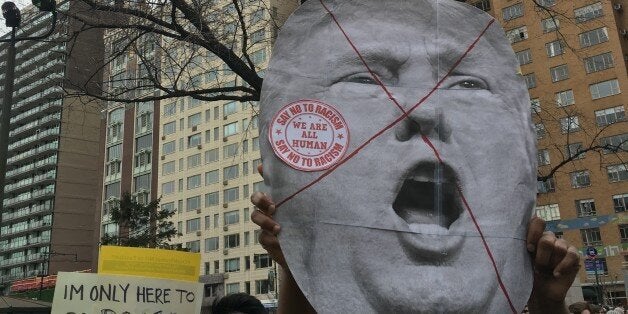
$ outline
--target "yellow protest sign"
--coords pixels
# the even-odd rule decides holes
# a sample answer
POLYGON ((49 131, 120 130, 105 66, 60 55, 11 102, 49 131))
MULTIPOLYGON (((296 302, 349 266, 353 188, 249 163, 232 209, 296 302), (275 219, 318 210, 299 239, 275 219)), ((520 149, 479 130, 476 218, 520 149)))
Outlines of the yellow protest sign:
POLYGON ((145 278, 133 276, 108 275, 85 273, 60 272, 57 278, 51 314, 80 313, 98 313, 117 314, 130 313, 139 314, 166 313, 177 314, 200 313, 203 297, 203 284, 185 281, 145 278))
POLYGON ((102 246, 100 250, 98 268, 98 274, 111 274, 140 276, 169 279, 197 282, 200 272, 200 254, 196 253, 157 249, 124 247, 116 246, 102 246))

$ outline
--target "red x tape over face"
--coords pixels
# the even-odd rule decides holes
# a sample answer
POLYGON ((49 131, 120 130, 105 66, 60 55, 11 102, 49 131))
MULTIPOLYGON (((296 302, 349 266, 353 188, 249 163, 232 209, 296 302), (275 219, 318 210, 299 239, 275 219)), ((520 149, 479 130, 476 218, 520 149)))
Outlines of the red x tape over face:
POLYGON ((347 154, 330 168, 319 172, 299 172, 276 156, 266 141, 262 147, 265 169, 273 198, 280 207, 277 218, 283 228, 280 240, 292 272, 308 298, 319 312, 390 312, 504 312, 523 307, 531 286, 531 272, 522 238, 535 198, 534 140, 529 113, 529 98, 520 77, 516 75, 516 61, 504 34, 488 15, 469 6, 451 1, 349 1, 306 2, 287 23, 277 42, 262 94, 262 121, 267 124, 282 107, 302 99, 314 99, 334 107, 344 119, 351 135, 347 154))

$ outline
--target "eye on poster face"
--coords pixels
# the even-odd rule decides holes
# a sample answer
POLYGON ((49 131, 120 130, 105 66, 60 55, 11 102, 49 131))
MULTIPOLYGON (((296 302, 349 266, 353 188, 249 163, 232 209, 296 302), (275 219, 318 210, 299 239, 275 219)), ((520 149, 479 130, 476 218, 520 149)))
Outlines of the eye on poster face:
POLYGON ((292 15, 279 33, 263 85, 261 101, 262 149, 266 183, 278 208, 276 219, 283 226, 279 240, 292 274, 310 302, 319 313, 504 313, 523 310, 532 286, 532 271, 524 240, 536 195, 535 141, 530 115, 528 95, 513 52, 503 30, 491 16, 478 9, 457 1, 397 0, 309 0, 292 15))

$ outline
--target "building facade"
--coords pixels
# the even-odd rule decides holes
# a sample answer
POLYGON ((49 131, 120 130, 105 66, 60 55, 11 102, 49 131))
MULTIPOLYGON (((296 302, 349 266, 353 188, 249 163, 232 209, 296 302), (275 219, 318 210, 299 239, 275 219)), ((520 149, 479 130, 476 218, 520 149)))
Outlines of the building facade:
MULTIPOLYGON (((104 158, 102 162, 103 173, 100 237, 107 233, 121 235, 123 231, 108 216, 110 207, 120 198, 121 193, 130 192, 136 197, 141 194, 146 200, 160 199, 160 209, 174 212, 172 219, 179 233, 170 244, 202 254, 200 280, 206 284, 205 306, 224 294, 243 292, 253 294, 269 307, 276 307, 276 266, 258 242, 259 228, 249 220, 253 208, 249 200, 249 195, 262 188, 262 179, 256 169, 260 161, 257 114, 257 102, 216 101, 209 102, 190 97, 179 97, 147 103, 129 103, 109 102, 103 116, 104 158)), ((156 49, 154 56, 162 68, 147 72, 162 74, 158 78, 163 85, 173 84, 186 90, 230 87, 243 82, 220 60, 209 51, 191 44, 186 45, 163 38, 154 38, 156 49)), ((262 77, 271 52, 271 45, 278 27, 297 6, 298 0, 271 1, 250 1, 241 7, 249 38, 247 52, 262 77)), ((119 31, 110 31, 105 36, 109 64, 104 77, 110 92, 115 88, 130 89, 121 82, 130 81, 139 82, 146 70, 138 53, 117 53, 120 47, 129 44, 128 38, 119 31)), ((234 51, 241 50, 242 34, 235 7, 231 1, 215 1, 213 6, 207 6, 207 14, 221 31, 218 40, 231 44, 234 51)), ((159 91, 144 90, 159 96, 159 91)), ((124 96, 137 98, 138 94, 124 96)))
POLYGON ((628 129, 625 119, 626 92, 628 88, 627 62, 628 56, 628 2, 624 0, 584 1, 542 0, 537 5, 531 1, 484 1, 466 1, 494 15, 504 28, 520 63, 521 72, 529 88, 532 112, 538 139, 538 156, 539 176, 547 176, 547 180, 540 181, 536 213, 548 222, 547 229, 566 239, 581 251, 583 259, 577 283, 585 298, 593 303, 626 304, 626 266, 628 262, 628 218, 625 213, 628 205, 628 172, 626 160, 628 129), (595 259, 586 256, 591 247, 598 251, 595 259))
MULTIPOLYGON (((85 32, 71 41, 67 35, 79 29, 79 25, 60 13, 56 31, 47 39, 21 41, 16 44, 17 53, 14 80, 15 85, 10 122, 9 142, 5 143, 8 147, 5 193, 0 222, 0 281, 5 289, 13 281, 30 277, 55 274, 59 271, 87 270, 91 267, 94 225, 93 214, 95 209, 99 175, 97 160, 100 147, 99 126, 100 122, 98 104, 79 97, 71 97, 73 87, 79 84, 95 88, 99 84, 89 78, 88 74, 97 71, 102 54, 102 34, 97 31, 85 32)), ((22 10, 22 27, 17 33, 18 37, 45 33, 52 25, 52 14, 39 12, 32 6, 22 10)), ((0 81, 5 81, 7 44, 3 42, 0 46, 0 81)), ((58 4, 59 11, 64 12, 75 9, 69 0, 58 4)))

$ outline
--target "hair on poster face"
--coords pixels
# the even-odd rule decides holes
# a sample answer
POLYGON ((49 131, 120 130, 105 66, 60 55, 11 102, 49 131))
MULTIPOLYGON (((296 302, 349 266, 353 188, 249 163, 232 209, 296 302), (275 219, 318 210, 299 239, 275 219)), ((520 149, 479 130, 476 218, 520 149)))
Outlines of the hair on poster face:
POLYGON ((502 29, 489 14, 457 1, 397 0, 308 0, 288 19, 278 36, 262 90, 260 120, 265 182, 275 203, 280 204, 276 219, 283 226, 279 239, 291 272, 305 295, 319 313, 500 313, 523 309, 532 287, 532 271, 524 240, 527 222, 531 217, 536 195, 536 148, 529 107, 529 95, 518 70, 518 63, 502 29))

